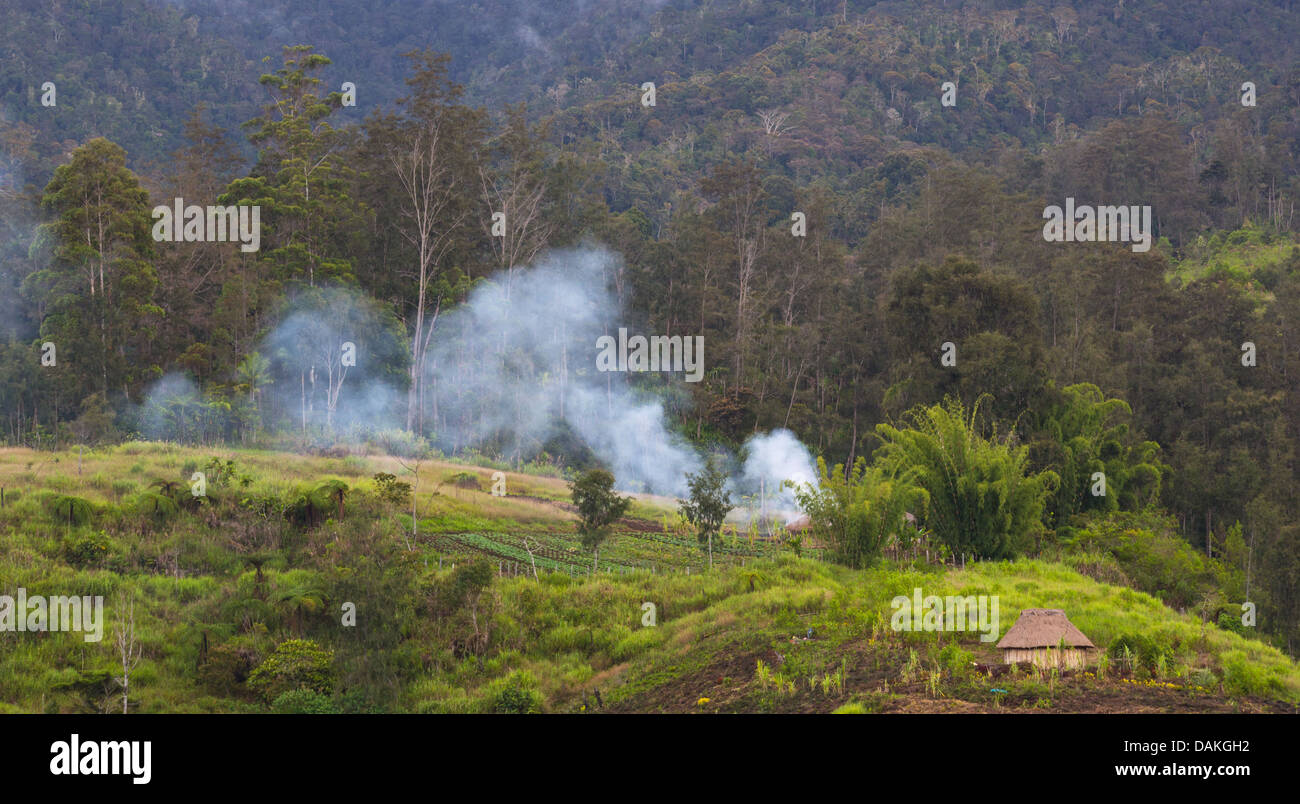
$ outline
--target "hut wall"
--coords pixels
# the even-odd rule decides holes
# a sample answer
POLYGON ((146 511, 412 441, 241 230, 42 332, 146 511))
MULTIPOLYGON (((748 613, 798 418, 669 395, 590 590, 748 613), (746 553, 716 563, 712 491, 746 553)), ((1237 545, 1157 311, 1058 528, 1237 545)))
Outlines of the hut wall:
POLYGON ((1066 648, 1063 653, 1057 646, 1048 648, 1009 648, 1004 650, 1004 661, 1008 664, 1023 662, 1030 662, 1037 666, 1047 668, 1053 667, 1072 668, 1078 668, 1086 666, 1090 659, 1090 650, 1086 648, 1066 648))

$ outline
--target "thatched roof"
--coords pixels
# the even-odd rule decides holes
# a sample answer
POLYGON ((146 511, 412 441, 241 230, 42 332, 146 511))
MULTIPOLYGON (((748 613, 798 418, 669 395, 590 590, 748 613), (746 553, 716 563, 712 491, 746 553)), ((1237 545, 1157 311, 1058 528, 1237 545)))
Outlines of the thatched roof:
POLYGON ((811 521, 808 515, 803 515, 786 525, 787 532, 801 532, 811 529, 811 521))
POLYGON ((1064 611, 1059 609, 1031 609, 1022 610, 1017 621, 997 644, 997 648, 1012 648, 1016 649, 1056 647, 1064 640, 1066 647, 1087 648, 1095 648, 1092 642, 1076 627, 1068 619, 1064 611))

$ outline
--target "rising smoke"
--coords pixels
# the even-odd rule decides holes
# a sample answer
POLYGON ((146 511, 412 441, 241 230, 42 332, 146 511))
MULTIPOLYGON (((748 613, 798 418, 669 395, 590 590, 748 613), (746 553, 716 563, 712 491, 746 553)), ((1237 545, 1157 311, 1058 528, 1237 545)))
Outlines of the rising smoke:
POLYGON ((789 430, 779 429, 767 434, 754 435, 746 443, 744 449, 745 459, 735 486, 752 494, 760 491, 768 504, 784 514, 787 521, 791 518, 788 513, 798 510, 793 489, 786 487, 782 481, 789 480, 801 486, 817 484, 817 476, 813 461, 807 450, 789 430))
POLYGON ((669 430, 663 404, 657 397, 634 389, 627 375, 596 371, 596 339, 618 328, 622 314, 606 280, 616 266, 610 252, 588 248, 551 253, 530 268, 497 277, 475 289, 464 304, 442 319, 428 358, 425 381, 430 391, 427 402, 440 440, 454 447, 492 441, 516 457, 534 454, 567 430, 584 442, 627 488, 656 493, 676 493, 684 489, 684 473, 700 469, 700 458, 682 436, 669 430))
MULTIPOLYGON (((515 456, 534 454, 565 428, 579 437, 628 489, 677 496, 685 494, 685 473, 700 471, 703 459, 684 437, 672 430, 660 395, 639 390, 627 374, 596 371, 597 339, 628 325, 608 280, 618 269, 618 257, 603 249, 589 247, 550 253, 531 267, 480 285, 460 308, 441 319, 425 374, 434 426, 441 439, 454 445, 475 445, 494 439, 515 456)), ((810 483, 816 478, 808 452, 787 430, 752 437, 743 451, 747 458, 732 484, 735 494, 754 494, 761 488, 783 508, 794 509, 793 496, 780 488, 784 479, 810 483)), ((671 382, 682 382, 683 375, 675 374, 671 382)))
POLYGON ((152 384, 138 413, 140 435, 152 440, 169 440, 185 441, 195 437, 194 428, 198 413, 197 407, 200 401, 200 392, 193 380, 183 373, 171 372, 152 384))
MULTIPOLYGON (((611 470, 624 490, 676 496, 686 493, 686 473, 702 469, 703 458, 685 437, 672 429, 664 401, 684 386, 684 373, 657 375, 655 383, 633 382, 633 374, 597 371, 598 339, 623 327, 637 328, 627 321, 609 282, 619 267, 617 256, 602 248, 587 247, 549 253, 530 267, 497 275, 479 284, 462 304, 440 316, 426 357, 421 422, 439 446, 453 453, 470 447, 524 461, 548 449, 584 448, 611 470)), ((257 350, 273 362, 274 381, 263 390, 268 418, 291 428, 303 419, 338 436, 361 422, 373 429, 404 429, 406 412, 403 371, 410 354, 399 324, 370 300, 354 291, 333 289, 297 298, 257 350), (356 345, 356 362, 344 377, 336 354, 345 342, 356 345)), ((774 515, 795 510, 793 497, 782 481, 815 482, 810 454, 789 431, 752 436, 741 451, 744 460, 731 457, 733 502, 762 490, 774 515)), ((146 409, 162 410, 161 399, 198 394, 189 381, 171 374, 150 391, 146 409)), ((163 415, 147 422, 149 434, 157 438, 176 423, 163 415)))

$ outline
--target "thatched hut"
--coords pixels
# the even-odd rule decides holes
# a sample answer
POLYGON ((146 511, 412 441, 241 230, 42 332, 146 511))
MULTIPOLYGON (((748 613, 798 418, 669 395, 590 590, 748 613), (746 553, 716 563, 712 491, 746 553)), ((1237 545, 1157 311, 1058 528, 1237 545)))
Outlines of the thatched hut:
POLYGON ((1096 647, 1080 630, 1069 621, 1064 611, 1059 609, 1026 609, 1021 612, 1017 621, 996 645, 1002 649, 1005 663, 1030 662, 1039 667, 1054 667, 1075 668, 1084 666, 1094 658, 1096 647))
POLYGON ((793 520, 785 526, 786 531, 791 534, 809 533, 812 527, 810 517, 805 514, 793 520))

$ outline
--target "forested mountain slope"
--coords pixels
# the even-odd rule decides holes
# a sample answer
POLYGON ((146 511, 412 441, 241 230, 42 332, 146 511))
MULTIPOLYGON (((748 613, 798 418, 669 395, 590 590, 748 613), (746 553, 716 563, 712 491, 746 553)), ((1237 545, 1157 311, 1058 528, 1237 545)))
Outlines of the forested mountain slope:
POLYGON ((903 472, 882 446, 960 419, 979 470, 1032 478, 1035 497, 1013 516, 984 510, 970 520, 1013 522, 986 553, 1097 549, 1133 562, 1136 585, 1212 616, 1258 601, 1263 634, 1293 653, 1300 638, 1300 396, 1300 218, 1300 72, 1295 4, 1236 2, 630 2, 69 2, 14 1, 0 9, 0 405, 6 442, 39 450, 140 438, 313 450, 380 448, 406 455, 449 454, 577 469, 618 462, 626 485, 650 488, 652 469, 680 477, 703 450, 718 450, 738 469, 774 431, 790 430, 791 454, 850 479, 859 460, 871 466, 852 494, 878 493, 881 471, 903 472), (653 371, 614 380, 592 368, 595 336, 622 331, 704 339, 706 359, 697 382, 653 371), (1150 209, 1150 245, 1045 241, 1044 210, 1067 201, 1150 209), (175 202, 259 209, 259 247, 159 237, 152 209, 175 202), (343 343, 364 356, 344 372, 343 343))

